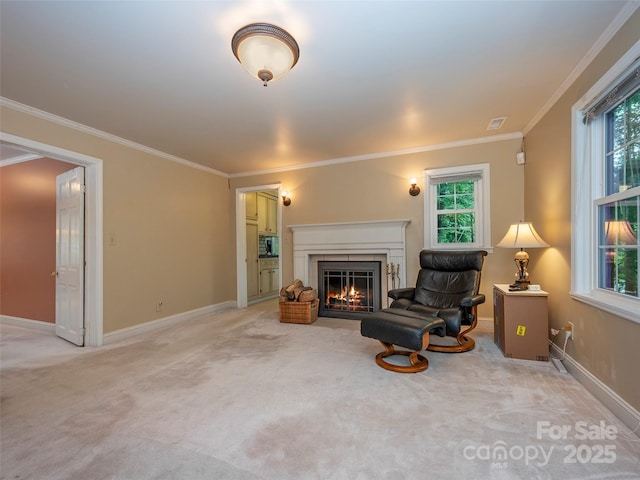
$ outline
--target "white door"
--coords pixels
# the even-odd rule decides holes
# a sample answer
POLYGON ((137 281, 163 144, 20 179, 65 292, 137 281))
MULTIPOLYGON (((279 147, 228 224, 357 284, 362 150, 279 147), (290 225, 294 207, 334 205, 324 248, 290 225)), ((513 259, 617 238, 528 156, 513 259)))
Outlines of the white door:
POLYGON ((56 335, 80 346, 84 345, 84 196, 84 167, 79 167, 57 176, 56 253, 56 335))

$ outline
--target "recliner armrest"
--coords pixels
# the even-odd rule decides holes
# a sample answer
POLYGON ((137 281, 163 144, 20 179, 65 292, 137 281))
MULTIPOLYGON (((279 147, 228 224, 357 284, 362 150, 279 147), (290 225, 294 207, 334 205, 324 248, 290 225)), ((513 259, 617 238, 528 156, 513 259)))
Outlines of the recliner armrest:
POLYGON ((463 307, 473 307, 478 305, 484 303, 486 298, 484 294, 479 294, 472 297, 466 297, 459 303, 463 307))
POLYGON ((388 291, 388 296, 394 300, 405 299, 413 300, 415 292, 415 288, 401 288, 399 289, 395 289, 388 291))

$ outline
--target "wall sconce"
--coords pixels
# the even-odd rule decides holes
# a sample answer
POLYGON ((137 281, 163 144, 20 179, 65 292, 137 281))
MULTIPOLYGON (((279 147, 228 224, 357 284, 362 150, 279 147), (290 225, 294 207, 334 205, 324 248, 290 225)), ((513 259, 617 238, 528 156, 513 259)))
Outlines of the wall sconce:
POLYGON ((291 199, 290 199, 288 191, 283 191, 281 192, 282 198, 282 202, 284 206, 289 206, 291 203, 291 199))
POLYGON ((420 188, 417 184, 417 179, 415 178, 411 178, 410 181, 411 186, 409 190, 409 194, 412 196, 416 196, 420 194, 420 188))
POLYGON ((529 263, 529 255, 523 248, 536 248, 549 247, 549 244, 542 239, 533 226, 531 222, 521 222, 511 225, 504 238, 495 246, 509 248, 519 248, 520 250, 515 255, 514 261, 517 267, 516 278, 515 282, 509 286, 509 291, 516 291, 527 290, 530 283, 527 267, 529 263))

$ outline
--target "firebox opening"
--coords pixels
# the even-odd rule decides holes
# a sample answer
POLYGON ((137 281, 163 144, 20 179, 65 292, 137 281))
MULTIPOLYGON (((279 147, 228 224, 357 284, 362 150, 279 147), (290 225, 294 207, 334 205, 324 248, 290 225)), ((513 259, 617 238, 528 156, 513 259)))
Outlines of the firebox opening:
POLYGON ((381 294, 380 290, 381 274, 381 262, 374 261, 370 262, 360 261, 318 261, 318 279, 320 304, 319 315, 327 317, 348 318, 359 319, 368 314, 381 310, 381 294))

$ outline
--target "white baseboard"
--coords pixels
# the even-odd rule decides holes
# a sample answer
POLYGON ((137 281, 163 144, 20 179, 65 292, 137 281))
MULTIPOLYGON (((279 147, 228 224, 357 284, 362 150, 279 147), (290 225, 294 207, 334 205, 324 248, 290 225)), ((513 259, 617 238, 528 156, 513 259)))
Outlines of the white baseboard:
POLYGON ((55 333, 55 324, 48 322, 4 315, 0 315, 0 323, 7 325, 17 326, 20 327, 33 329, 55 333))
MULTIPOLYGON (((562 363, 568 372, 593 395, 636 435, 640 437, 640 413, 636 410, 617 394, 570 356, 565 354, 562 363)), ((563 350, 551 341, 550 342, 551 350, 553 355, 559 359, 563 357, 563 350)))
POLYGON ((478 317, 478 322, 477 328, 484 330, 488 330, 493 331, 494 325, 494 321, 493 317, 478 317))
POLYGON ((221 303, 173 315, 130 327, 128 327, 104 334, 104 345, 112 344, 127 338, 144 333, 146 333, 168 326, 177 324, 184 321, 223 310, 236 308, 236 301, 227 301, 221 303))

